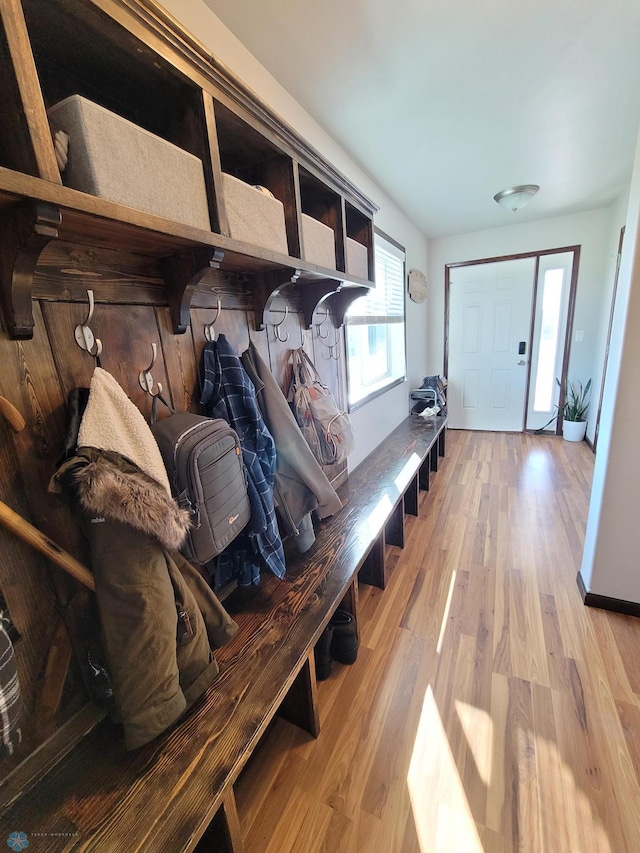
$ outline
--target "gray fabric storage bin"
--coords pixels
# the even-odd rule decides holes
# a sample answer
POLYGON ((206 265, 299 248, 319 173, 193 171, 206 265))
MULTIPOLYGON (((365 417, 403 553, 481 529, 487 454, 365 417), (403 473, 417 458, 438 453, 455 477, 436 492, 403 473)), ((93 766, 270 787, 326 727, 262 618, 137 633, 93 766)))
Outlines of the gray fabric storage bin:
POLYGON ((286 233, 283 203, 277 199, 227 173, 222 173, 223 191, 230 233, 232 238, 285 255, 289 255, 286 233))
POLYGON ((310 262, 334 270, 336 266, 335 237, 333 229, 309 215, 301 213, 304 251, 304 259, 310 262))
POLYGON ((347 236, 346 241, 346 272, 363 279, 369 280, 368 265, 368 252, 367 247, 347 236))
POLYGON ((211 231, 202 163, 200 159, 79 95, 73 95, 50 108, 48 114, 52 128, 66 132, 69 137, 69 160, 62 177, 65 185, 126 206, 146 211, 183 224, 211 231))

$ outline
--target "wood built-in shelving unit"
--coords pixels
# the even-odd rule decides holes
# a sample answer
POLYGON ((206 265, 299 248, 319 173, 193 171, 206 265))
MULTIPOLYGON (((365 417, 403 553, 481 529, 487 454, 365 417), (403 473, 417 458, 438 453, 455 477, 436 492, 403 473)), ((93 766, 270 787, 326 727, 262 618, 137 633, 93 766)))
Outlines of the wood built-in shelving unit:
POLYGON ((373 282, 373 216, 377 207, 237 80, 159 6, 148 0, 2 0, 0 37, 0 214, 3 223, 0 241, 0 283, 9 332, 15 339, 33 336, 33 271, 41 252, 50 241, 59 240, 84 246, 117 249, 160 260, 175 334, 186 331, 192 297, 204 273, 212 268, 249 276, 254 287, 256 326, 262 328, 265 311, 285 285, 295 285, 301 292, 309 325, 317 301, 339 293, 337 316, 373 282), (65 187, 57 166, 46 110, 61 100, 77 93, 198 157, 203 163, 211 230, 197 229, 65 187), (267 187, 284 205, 288 256, 230 238, 221 172, 267 187), (301 212, 319 219, 335 231, 336 269, 323 268, 303 260, 301 212), (369 252, 369 276, 365 280, 348 274, 345 263, 345 238, 349 236, 366 246, 369 252))
MULTIPOLYGON (((153 377, 176 410, 199 412, 202 352, 206 344, 204 329, 213 321, 238 354, 253 342, 285 394, 290 379, 290 350, 303 346, 343 409, 348 398, 340 327, 350 303, 373 286, 373 218, 377 207, 237 79, 153 0, 0 0, 0 394, 22 414, 27 426, 18 433, 0 416, 0 501, 88 567, 88 547, 68 506, 47 491, 67 436, 66 407, 71 392, 90 383, 96 361, 77 345, 73 330, 87 318, 89 289, 95 296, 92 330, 104 345, 100 360, 147 419, 152 401, 137 379, 157 349, 153 377), (71 95, 80 95, 191 154, 202 161, 209 227, 194 227, 68 187, 57 163, 47 110, 71 95), (225 174, 266 188, 283 204, 286 254, 232 238, 230 199, 224 197, 225 174), (304 245, 303 214, 318 220, 334 234, 335 262, 325 267, 309 261, 304 245), (361 243, 368 251, 368 274, 359 278, 348 272, 347 239, 361 243), (273 335, 288 308, 283 337, 273 335)), ((346 597, 356 611, 358 566, 367 547, 353 513, 371 514, 367 504, 380 489, 377 479, 369 490, 347 494, 334 528, 322 524, 311 563, 287 553, 287 583, 265 575, 252 604, 231 609, 240 627, 237 644, 216 652, 222 674, 197 711, 144 751, 125 755, 120 731, 93 702, 85 653, 100 627, 95 596, 0 525, 0 596, 17 633, 15 652, 23 700, 22 741, 11 754, 0 752, 0 822, 6 830, 47 831, 50 850, 88 849, 186 850, 202 849, 241 851, 233 795, 234 780, 277 708, 299 721, 301 706, 315 729, 313 644, 332 611, 346 597), (207 761, 204 772, 191 762, 192 748, 207 761)), ((336 489, 349 485, 345 461, 324 469, 336 489)))

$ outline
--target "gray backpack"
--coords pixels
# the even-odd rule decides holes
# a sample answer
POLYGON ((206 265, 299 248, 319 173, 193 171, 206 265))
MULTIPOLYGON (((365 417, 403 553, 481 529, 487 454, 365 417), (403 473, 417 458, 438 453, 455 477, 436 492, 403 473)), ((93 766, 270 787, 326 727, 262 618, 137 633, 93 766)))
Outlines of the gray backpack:
POLYGON ((248 523, 251 514, 240 442, 236 433, 223 419, 213 419, 189 413, 175 413, 162 420, 153 422, 150 427, 160 450, 167 472, 173 495, 179 505, 190 512, 192 525, 181 551, 192 563, 205 564, 217 556, 229 545, 248 523))

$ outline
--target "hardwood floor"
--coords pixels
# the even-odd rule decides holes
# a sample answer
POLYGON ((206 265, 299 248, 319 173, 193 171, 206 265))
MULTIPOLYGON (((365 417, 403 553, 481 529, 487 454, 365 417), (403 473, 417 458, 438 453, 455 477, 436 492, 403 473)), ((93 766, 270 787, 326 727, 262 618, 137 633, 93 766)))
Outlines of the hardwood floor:
POLYGON ((317 739, 278 719, 235 787, 246 853, 430 853, 434 851, 629 853, 640 850, 640 620, 582 606, 575 579, 580 563, 594 458, 585 444, 572 444, 553 437, 448 431, 446 456, 428 494, 422 493, 420 518, 408 520, 407 547, 389 551, 394 570, 386 591, 360 586, 361 649, 353 667, 335 665, 330 679, 319 684, 321 732, 317 739))

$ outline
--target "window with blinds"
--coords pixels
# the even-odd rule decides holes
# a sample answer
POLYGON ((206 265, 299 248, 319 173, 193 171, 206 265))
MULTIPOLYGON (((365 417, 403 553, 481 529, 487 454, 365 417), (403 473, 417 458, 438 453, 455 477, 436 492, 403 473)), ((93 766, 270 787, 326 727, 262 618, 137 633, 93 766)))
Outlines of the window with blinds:
POLYGON ((347 359, 350 408, 354 408, 371 398, 404 380, 406 368, 405 349, 405 304, 404 300, 405 250, 376 232, 374 240, 375 254, 375 285, 366 296, 355 301, 349 308, 346 318, 347 346, 347 359))

